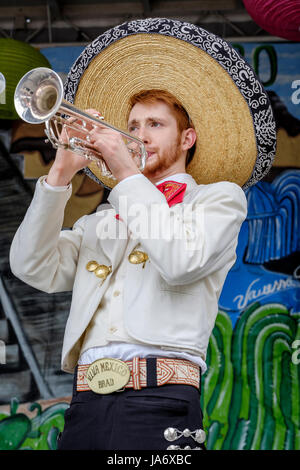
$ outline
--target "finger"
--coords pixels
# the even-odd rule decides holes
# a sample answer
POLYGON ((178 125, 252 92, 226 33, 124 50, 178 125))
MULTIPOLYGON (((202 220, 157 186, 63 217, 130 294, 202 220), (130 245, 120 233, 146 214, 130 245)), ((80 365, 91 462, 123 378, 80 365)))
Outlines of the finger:
POLYGON ((104 118, 100 112, 94 109, 88 109, 84 111, 86 112, 86 113, 98 119, 99 121, 104 119, 104 118))
POLYGON ((85 112, 89 114, 91 114, 97 117, 102 117, 101 113, 97 110, 92 108, 87 108, 89 109, 85 109, 85 112))
POLYGON ((60 136, 60 140, 61 140, 65 143, 66 143, 73 137, 84 139, 86 134, 81 125, 79 121, 75 118, 71 118, 71 119, 64 123, 61 130, 60 136))
POLYGON ((92 139, 111 138, 115 139, 119 137, 121 141, 121 136, 119 132, 115 130, 109 128, 103 125, 99 124, 100 125, 95 125, 89 132, 90 136, 92 139))

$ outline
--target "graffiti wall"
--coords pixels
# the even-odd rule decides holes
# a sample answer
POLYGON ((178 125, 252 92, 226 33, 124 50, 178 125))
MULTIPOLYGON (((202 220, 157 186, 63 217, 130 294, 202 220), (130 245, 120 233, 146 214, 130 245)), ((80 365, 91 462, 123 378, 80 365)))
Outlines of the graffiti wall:
POLYGON ((246 57, 264 83, 272 103, 277 125, 278 148, 274 165, 267 178, 246 192, 248 203, 248 216, 241 229, 237 251, 237 261, 228 276, 220 298, 218 320, 210 343, 208 359, 210 366, 205 379, 203 401, 209 433, 208 446, 213 449, 300 449, 299 437, 300 331, 300 279, 299 275, 300 225, 300 102, 299 98, 300 82, 299 78, 300 50, 299 44, 246 44, 236 45, 240 53, 246 57))
MULTIPOLYGON (((245 43, 234 45, 254 68, 265 86, 270 98, 276 119, 278 143, 274 166, 265 180, 246 191, 248 203, 248 216, 241 229, 237 251, 237 261, 229 273, 220 298, 217 321, 209 344, 207 360, 208 368, 203 380, 201 400, 203 409, 208 449, 300 449, 300 210, 300 43, 281 43, 267 44, 245 43)), ((72 387, 72 376, 60 372, 60 350, 70 299, 69 294, 57 294, 50 296, 29 288, 13 277, 9 270, 7 254, 12 237, 30 202, 36 178, 49 170, 54 157, 53 151, 44 145, 43 129, 36 131, 17 121, 12 126, 1 129, 3 156, 0 169, 1 189, 1 217, 7 228, 0 232, 1 243, 0 262, 1 273, 0 348, 0 449, 55 449, 58 432, 63 428, 65 410, 68 406, 72 387)), ((79 174, 64 225, 69 226, 83 213, 91 213, 107 196, 79 174)), ((63 78, 83 48, 60 47, 41 50, 52 66, 63 78)))

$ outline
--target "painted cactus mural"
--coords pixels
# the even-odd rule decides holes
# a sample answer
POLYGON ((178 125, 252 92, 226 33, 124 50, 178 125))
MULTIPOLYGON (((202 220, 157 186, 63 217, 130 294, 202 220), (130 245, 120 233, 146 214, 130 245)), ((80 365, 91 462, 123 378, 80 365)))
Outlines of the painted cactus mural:
MULTIPOLYGON (((216 434, 209 434, 210 448, 235 449, 300 449, 300 396, 299 392, 300 376, 299 358, 300 334, 299 328, 300 308, 299 256, 300 250, 299 214, 300 206, 300 170, 287 170, 282 172, 271 182, 261 182, 246 192, 248 203, 248 216, 241 229, 237 251, 237 261, 227 277, 219 304, 224 316, 226 311, 230 318, 227 322, 227 336, 232 338, 230 350, 225 341, 216 343, 220 350, 210 355, 219 357, 219 363, 212 359, 211 364, 213 369, 220 367, 222 351, 226 358, 231 363, 227 365, 227 376, 222 386, 222 390, 232 390, 231 401, 227 418, 228 422, 219 417, 216 408, 210 416, 209 401, 206 407, 209 429, 214 430, 216 434)), ((219 316, 213 336, 218 337, 223 328, 220 324, 219 316)))
POLYGON ((34 403, 28 406, 28 411, 32 412, 36 410, 36 416, 31 419, 25 414, 17 412, 19 403, 16 399, 12 399, 11 404, 10 415, 0 414, 0 450, 15 450, 19 449, 26 450, 55 450, 58 434, 62 431, 64 424, 64 414, 69 405, 63 402, 54 404, 42 411, 41 407, 38 403, 34 403))
POLYGON ((300 396, 299 392, 300 376, 299 362, 294 356, 293 344, 300 339, 300 314, 290 314, 284 306, 279 304, 264 304, 254 303, 241 316, 230 334, 231 320, 223 311, 219 314, 209 347, 208 360, 210 364, 210 373, 206 375, 203 387, 205 425, 208 431, 208 449, 225 449, 284 450, 300 448, 300 416, 299 412, 300 396))

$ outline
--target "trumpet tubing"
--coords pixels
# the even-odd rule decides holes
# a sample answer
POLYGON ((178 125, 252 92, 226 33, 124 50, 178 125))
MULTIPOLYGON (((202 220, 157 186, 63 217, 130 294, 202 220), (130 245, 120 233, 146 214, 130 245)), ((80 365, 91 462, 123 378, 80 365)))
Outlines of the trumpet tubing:
POLYGON ((142 141, 108 123, 101 118, 96 117, 79 109, 67 101, 63 99, 63 85, 59 76, 53 70, 42 67, 31 70, 22 77, 17 86, 15 91, 14 102, 16 110, 21 119, 32 124, 36 124, 45 123, 45 132, 49 140, 52 144, 54 148, 62 148, 70 150, 96 163, 99 168, 102 175, 115 181, 115 179, 102 157, 101 153, 95 150, 90 143, 88 138, 89 128, 91 126, 95 128, 104 126, 120 133, 125 140, 128 149, 131 153, 138 168, 142 171, 145 167, 146 155, 145 147, 142 141), (67 143, 61 139, 62 128, 66 129, 67 143), (70 135, 70 131, 74 133, 78 135, 70 135), (130 148, 133 144, 136 148, 130 148), (64 117, 68 115, 71 119, 64 117))

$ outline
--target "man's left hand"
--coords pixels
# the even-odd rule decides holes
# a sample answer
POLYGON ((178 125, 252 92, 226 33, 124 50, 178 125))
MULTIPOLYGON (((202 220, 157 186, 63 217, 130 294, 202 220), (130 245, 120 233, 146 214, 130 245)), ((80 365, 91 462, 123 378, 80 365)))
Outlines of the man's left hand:
MULTIPOLYGON (((102 154, 102 158, 106 163, 112 173, 119 182, 125 178, 134 174, 139 174, 141 173, 133 159, 120 133, 100 124, 89 132, 90 138, 90 142, 95 149, 102 154)), ((88 111, 99 116, 99 112, 92 110, 88 111)))

